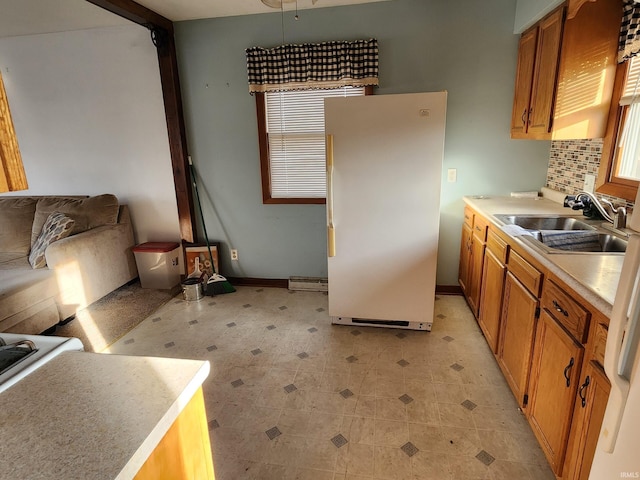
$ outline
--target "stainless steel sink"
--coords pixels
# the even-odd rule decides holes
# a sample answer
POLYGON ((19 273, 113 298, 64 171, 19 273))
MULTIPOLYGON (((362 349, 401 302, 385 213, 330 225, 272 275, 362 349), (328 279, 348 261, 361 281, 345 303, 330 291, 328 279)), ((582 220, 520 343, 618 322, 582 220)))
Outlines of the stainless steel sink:
POLYGON ((602 220, 592 220, 561 216, 529 215, 495 215, 496 218, 505 224, 516 225, 526 230, 529 235, 524 235, 519 238, 535 247, 549 254, 565 254, 569 253, 580 254, 617 254, 626 252, 627 241, 613 234, 604 232, 599 226, 602 220), (552 246, 545 244, 545 239, 550 237, 543 235, 544 231, 557 231, 557 233, 566 232, 567 245, 559 245, 555 242, 552 246), (587 235, 590 241, 581 246, 579 240, 582 235, 587 235), (576 242, 571 242, 574 237, 576 242))
POLYGON ((511 215, 494 215, 505 224, 512 224, 517 225, 527 230, 539 231, 540 230, 595 230, 596 227, 587 223, 583 220, 572 217, 556 216, 511 215))
POLYGON ((627 241, 609 233, 597 233, 597 243, 592 244, 585 248, 586 249, 575 248, 575 246, 553 246, 546 245, 540 232, 532 232, 532 237, 536 243, 542 245, 547 253, 623 253, 626 251, 627 241))

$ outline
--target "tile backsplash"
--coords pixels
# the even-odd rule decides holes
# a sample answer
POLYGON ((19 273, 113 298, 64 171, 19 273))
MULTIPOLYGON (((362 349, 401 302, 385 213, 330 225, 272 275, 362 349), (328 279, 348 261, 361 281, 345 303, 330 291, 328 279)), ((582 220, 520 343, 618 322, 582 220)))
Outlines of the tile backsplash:
MULTIPOLYGON (((597 177, 602 154, 603 139, 591 139, 589 140, 573 140, 553 141, 551 145, 549 163, 547 172, 546 187, 569 194, 574 194, 583 190, 585 175, 590 174, 597 177)), ((621 203, 633 208, 633 203, 611 196, 598 194, 598 196, 607 198, 617 205, 621 203)))

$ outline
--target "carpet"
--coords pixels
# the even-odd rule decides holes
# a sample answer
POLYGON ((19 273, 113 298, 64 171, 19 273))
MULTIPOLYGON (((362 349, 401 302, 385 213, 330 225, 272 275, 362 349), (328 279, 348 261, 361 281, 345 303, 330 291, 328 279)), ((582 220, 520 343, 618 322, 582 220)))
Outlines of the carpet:
POLYGON ((58 326, 52 335, 67 337, 78 337, 82 342, 87 352, 100 352, 123 336, 156 310, 169 301, 180 292, 179 286, 172 290, 143 289, 138 279, 117 289, 96 302, 77 313, 76 318, 67 324, 58 326))

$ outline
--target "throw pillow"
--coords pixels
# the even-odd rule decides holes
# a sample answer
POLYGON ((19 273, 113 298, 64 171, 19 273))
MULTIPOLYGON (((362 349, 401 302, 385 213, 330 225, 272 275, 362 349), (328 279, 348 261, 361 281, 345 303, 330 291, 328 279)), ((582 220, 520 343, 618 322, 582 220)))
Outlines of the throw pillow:
POLYGON ((116 224, 118 220, 119 206, 118 198, 111 194, 104 194, 86 198, 58 197, 44 197, 39 199, 37 204, 32 228, 31 245, 33 245, 42 228, 45 221, 51 213, 56 212, 64 213, 75 221, 72 233, 74 235, 104 225, 116 224))
POLYGON ((59 212, 53 212, 46 220, 39 235, 34 244, 29 255, 29 261, 33 269, 40 268, 44 268, 46 265, 45 250, 50 244, 58 240, 65 238, 71 234, 74 224, 74 220, 59 212))

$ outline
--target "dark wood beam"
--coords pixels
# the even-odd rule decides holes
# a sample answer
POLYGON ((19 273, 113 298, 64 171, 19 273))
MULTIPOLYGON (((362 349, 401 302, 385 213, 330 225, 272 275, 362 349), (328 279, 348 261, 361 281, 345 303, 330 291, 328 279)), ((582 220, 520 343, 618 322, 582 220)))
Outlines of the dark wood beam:
POLYGON ((162 88, 173 173, 181 236, 183 242, 193 243, 197 242, 196 224, 190 175, 188 164, 188 152, 183 110, 172 21, 131 0, 85 0, 153 31, 157 46, 159 69, 162 88))
POLYGON ((150 24, 162 27, 169 32, 173 33, 173 22, 159 14, 131 0, 85 0, 93 4, 140 25, 146 26, 150 24))

